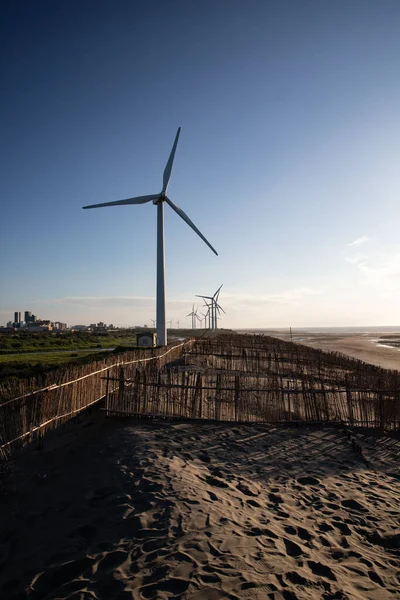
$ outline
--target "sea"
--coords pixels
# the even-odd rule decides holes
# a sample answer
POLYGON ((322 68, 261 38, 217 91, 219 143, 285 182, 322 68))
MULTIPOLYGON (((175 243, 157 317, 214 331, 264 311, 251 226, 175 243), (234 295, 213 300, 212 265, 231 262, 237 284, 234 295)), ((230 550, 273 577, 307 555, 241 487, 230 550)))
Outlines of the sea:
MULTIPOLYGON (((299 333, 303 334, 307 333, 324 334, 364 334, 369 335, 373 334, 392 333, 400 333, 400 326, 354 326, 352 327, 291 327, 292 334, 299 333)), ((250 333, 265 333, 269 332, 290 333, 290 327, 282 328, 283 327, 277 328, 272 327, 270 328, 259 328, 237 329, 235 330, 241 333, 247 332, 250 333)))

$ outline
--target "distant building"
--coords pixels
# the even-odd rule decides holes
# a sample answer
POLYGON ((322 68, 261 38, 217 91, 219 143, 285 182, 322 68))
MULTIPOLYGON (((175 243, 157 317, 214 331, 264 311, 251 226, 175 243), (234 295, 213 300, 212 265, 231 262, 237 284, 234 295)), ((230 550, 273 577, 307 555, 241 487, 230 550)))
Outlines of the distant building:
POLYGON ((37 320, 35 323, 29 322, 26 327, 28 332, 45 332, 52 331, 53 329, 53 323, 48 320, 37 320))
POLYGON ((24 316, 24 320, 26 324, 30 323, 34 323, 37 321, 37 317, 29 311, 25 311, 24 316))
POLYGON ((18 325, 21 321, 21 312, 15 312, 14 315, 14 323, 18 323, 18 325))
POLYGON ((63 331, 67 330, 67 324, 65 323, 59 322, 55 322, 54 325, 54 329, 58 331, 63 331))

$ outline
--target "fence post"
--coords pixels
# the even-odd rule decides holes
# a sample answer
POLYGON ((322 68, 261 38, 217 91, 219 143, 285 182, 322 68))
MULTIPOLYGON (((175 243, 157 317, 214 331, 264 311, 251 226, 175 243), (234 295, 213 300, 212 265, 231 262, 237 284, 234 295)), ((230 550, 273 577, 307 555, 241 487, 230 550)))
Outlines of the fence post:
POLYGON ((352 426, 354 425, 354 416, 353 411, 352 396, 350 388, 347 374, 345 374, 346 397, 347 398, 348 410, 348 415, 349 421, 352 426))
POLYGON ((202 418, 203 402, 203 376, 200 372, 199 375, 199 416, 200 420, 202 418))
POLYGON ((235 421, 241 420, 240 419, 240 380, 239 376, 235 376, 235 395, 234 399, 235 403, 235 421))
POLYGON ((216 383, 215 404, 215 419, 220 421, 221 405, 220 393, 221 383, 221 376, 217 375, 216 383))
POLYGON ((123 406, 124 400, 124 371, 123 367, 121 367, 119 373, 119 380, 118 399, 118 403, 119 407, 123 406))
MULTIPOLYGON (((197 375, 194 393, 193 395, 191 413, 191 418, 196 418, 196 413, 197 403, 199 406, 199 411, 201 412, 201 404, 202 384, 202 380, 201 382, 202 376, 200 372, 197 375)), ((201 419, 201 414, 199 415, 201 419)))
POLYGON ((291 405, 290 386, 290 382, 288 378, 287 380, 287 397, 288 409, 287 413, 286 420, 290 421, 292 420, 291 409, 291 405))
POLYGON ((106 385, 105 398, 105 407, 106 409, 105 414, 106 418, 108 416, 109 406, 109 368, 107 371, 106 385))
POLYGON ((139 370, 138 379, 138 384, 137 391, 139 398, 140 396, 140 388, 141 378, 143 379, 142 384, 143 390, 142 388, 143 402, 143 413, 147 413, 148 411, 148 394, 147 381, 146 370, 143 370, 143 371, 142 375, 139 370))

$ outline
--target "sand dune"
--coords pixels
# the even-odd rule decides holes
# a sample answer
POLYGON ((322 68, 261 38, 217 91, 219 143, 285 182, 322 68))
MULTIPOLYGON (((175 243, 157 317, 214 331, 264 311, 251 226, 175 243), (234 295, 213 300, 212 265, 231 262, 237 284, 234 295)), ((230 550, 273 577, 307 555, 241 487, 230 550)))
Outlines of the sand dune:
POLYGON ((85 446, 76 444, 74 453, 64 447, 51 448, 23 460, 8 484, 19 488, 5 495, 1 519, 1 598, 106 599, 180 598, 185 599, 296 599, 351 600, 398 598, 400 593, 400 547, 399 512, 400 499, 399 442, 390 438, 361 436, 368 462, 354 452, 345 432, 334 428, 237 426, 209 423, 107 421, 85 446))

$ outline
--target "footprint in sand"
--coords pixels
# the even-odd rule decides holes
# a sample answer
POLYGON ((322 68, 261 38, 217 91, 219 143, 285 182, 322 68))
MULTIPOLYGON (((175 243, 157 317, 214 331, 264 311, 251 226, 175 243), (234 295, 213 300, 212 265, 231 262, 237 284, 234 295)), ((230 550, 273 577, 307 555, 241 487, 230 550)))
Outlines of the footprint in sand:
POLYGON ((332 524, 340 531, 340 533, 345 536, 350 536, 352 533, 349 527, 346 523, 338 522, 340 521, 336 521, 332 524))
POLYGON ((341 503, 342 506, 352 511, 361 512, 359 513, 364 513, 368 512, 367 509, 358 502, 356 500, 350 499, 348 500, 343 500, 341 503))
POLYGON ((300 585, 307 586, 308 588, 312 585, 312 581, 308 580, 303 577, 298 573, 293 571, 287 573, 283 576, 291 583, 296 585, 300 585))
POLYGON ((205 476, 204 479, 206 483, 212 486, 222 488, 227 488, 229 487, 227 483, 226 483, 222 480, 212 476, 205 476))
POLYGON ((257 501, 250 499, 248 501, 247 499, 247 504, 256 508, 261 508, 261 506, 257 501))
POLYGON ((308 565, 311 571, 316 575, 327 578, 333 581, 336 581, 336 577, 332 571, 328 566, 324 565, 320 562, 308 561, 308 565))
POLYGON ((218 501, 218 497, 213 492, 209 491, 207 491, 208 494, 211 500, 214 502, 218 501))
POLYGON ((319 530, 324 532, 333 531, 334 528, 330 524, 325 522, 322 522, 317 524, 319 530))
POLYGON ((81 576, 90 569, 94 561, 87 557, 68 562, 60 566, 56 566, 48 570, 37 579, 32 587, 40 595, 45 596, 61 586, 70 582, 74 579, 81 576))
POLYGON ((296 543, 292 541, 285 538, 283 538, 283 541, 285 545, 287 554, 290 556, 295 557, 299 556, 303 554, 303 551, 301 547, 296 543))
POLYGON ((304 476, 306 477, 301 477, 297 478, 298 483, 302 485, 308 486, 313 485, 320 485, 320 481, 316 478, 309 476, 304 476))
POLYGON ((239 482, 237 485, 237 489, 247 496, 256 497, 258 496, 258 492, 256 491, 251 490, 249 486, 242 482, 239 482))
POLYGON ((98 565, 98 572, 106 572, 114 569, 119 566, 127 560, 128 556, 128 552, 118 550, 108 553, 103 559, 102 559, 98 565))
POLYGON ((284 501, 281 496, 273 493, 268 494, 269 501, 275 504, 280 504, 284 503, 284 501))

